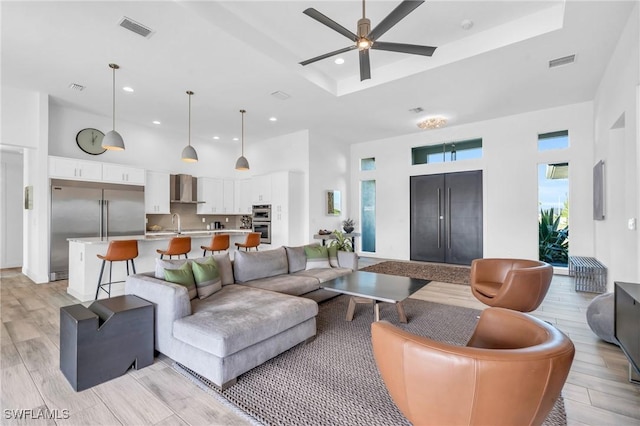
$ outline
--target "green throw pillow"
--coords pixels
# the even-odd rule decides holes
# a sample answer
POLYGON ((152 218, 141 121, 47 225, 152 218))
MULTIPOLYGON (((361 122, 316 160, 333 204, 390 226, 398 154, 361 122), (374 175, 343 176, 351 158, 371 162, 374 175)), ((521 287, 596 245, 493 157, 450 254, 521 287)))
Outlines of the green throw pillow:
POLYGON ((222 288, 222 282, 221 277, 216 260, 212 256, 202 263, 196 262, 192 262, 192 267, 198 298, 203 299, 218 291, 222 288))
POLYGON ((307 259, 306 266, 306 270, 322 268, 330 268, 328 253, 327 247, 323 246, 305 246, 304 248, 307 259))
POLYGON ((328 252, 329 262, 331 267, 339 267, 338 259, 337 254, 338 250, 336 245, 332 245, 328 247, 328 252))
POLYGON ((177 269, 164 269, 165 280, 169 282, 179 284, 184 286, 187 288, 190 300, 196 298, 198 294, 197 291, 191 266, 189 261, 177 269))

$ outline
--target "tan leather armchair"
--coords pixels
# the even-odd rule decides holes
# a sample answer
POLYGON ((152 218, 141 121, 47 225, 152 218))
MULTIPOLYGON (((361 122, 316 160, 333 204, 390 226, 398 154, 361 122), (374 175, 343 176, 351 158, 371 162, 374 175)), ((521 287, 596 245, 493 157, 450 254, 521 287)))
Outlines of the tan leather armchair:
POLYGON ((373 323, 371 328, 374 357, 389 394, 403 415, 414 425, 541 425, 558 397, 567 377, 575 352, 574 346, 569 338, 552 326, 527 314, 501 308, 487 308, 481 315, 474 333, 466 346, 457 346, 418 336, 402 330, 385 321, 373 323))
POLYGON ((553 274, 553 267, 547 263, 533 260, 489 258, 485 259, 474 259, 471 265, 471 271, 470 284, 473 295, 484 304, 495 307, 501 307, 524 312, 530 312, 536 309, 542 302, 549 288, 553 274))

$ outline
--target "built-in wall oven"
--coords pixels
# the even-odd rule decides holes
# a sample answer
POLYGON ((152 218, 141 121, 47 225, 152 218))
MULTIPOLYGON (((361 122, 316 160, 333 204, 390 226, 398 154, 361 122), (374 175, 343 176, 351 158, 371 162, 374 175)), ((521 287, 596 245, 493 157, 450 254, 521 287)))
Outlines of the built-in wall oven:
POLYGON ((271 205, 253 205, 252 212, 252 227, 254 232, 259 232, 261 235, 261 243, 267 244, 271 244, 271 205))

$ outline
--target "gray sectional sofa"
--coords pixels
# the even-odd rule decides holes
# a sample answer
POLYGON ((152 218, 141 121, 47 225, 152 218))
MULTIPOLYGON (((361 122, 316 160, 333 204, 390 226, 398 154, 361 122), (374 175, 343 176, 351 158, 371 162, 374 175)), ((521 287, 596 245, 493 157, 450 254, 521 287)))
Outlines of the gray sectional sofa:
POLYGON ((164 268, 174 269, 183 265, 187 260, 160 261, 155 273, 133 274, 126 279, 125 292, 152 302, 155 306, 155 349, 199 374, 223 389, 235 384, 238 376, 298 344, 313 338, 316 333, 317 301, 336 295, 321 289, 321 283, 357 270, 357 257, 354 253, 338 252, 338 267, 305 270, 305 247, 281 247, 273 250, 257 252, 236 252, 234 262, 230 261, 228 254, 214 255, 222 280, 222 289, 207 298, 190 300, 185 286, 168 282, 163 279, 164 268))

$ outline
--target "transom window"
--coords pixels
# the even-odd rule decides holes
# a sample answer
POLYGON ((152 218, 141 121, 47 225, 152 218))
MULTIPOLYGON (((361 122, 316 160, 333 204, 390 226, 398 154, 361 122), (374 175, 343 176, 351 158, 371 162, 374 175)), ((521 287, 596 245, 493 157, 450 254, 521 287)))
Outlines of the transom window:
POLYGON ((415 165, 419 164, 438 163, 457 161, 471 159, 482 158, 482 138, 467 140, 412 148, 412 164, 415 165))

